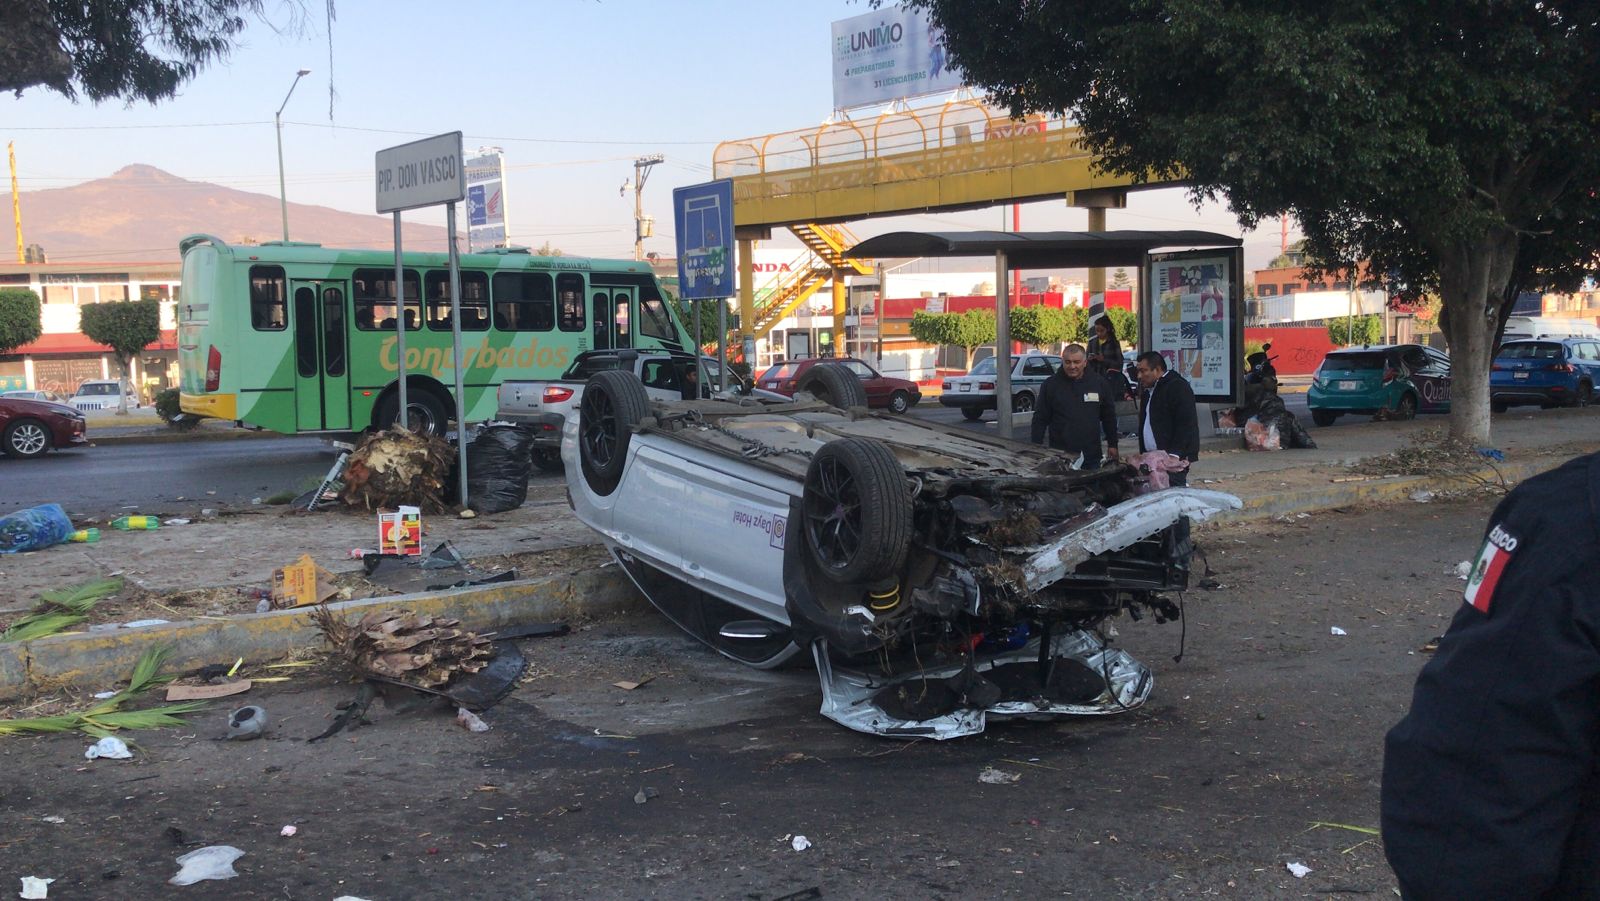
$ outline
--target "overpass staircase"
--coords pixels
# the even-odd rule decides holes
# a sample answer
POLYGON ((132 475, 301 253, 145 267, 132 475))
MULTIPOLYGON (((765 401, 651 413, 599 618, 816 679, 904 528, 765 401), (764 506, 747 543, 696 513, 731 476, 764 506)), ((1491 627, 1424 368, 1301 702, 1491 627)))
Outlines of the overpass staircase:
POLYGON ((801 223, 789 225, 789 230, 808 248, 791 264, 790 269, 764 298, 759 298, 755 310, 756 319, 754 331, 759 335, 768 334, 774 326, 795 311, 831 279, 835 270, 864 275, 870 274, 874 271, 867 262, 845 257, 844 253, 858 242, 857 238, 842 226, 801 223))

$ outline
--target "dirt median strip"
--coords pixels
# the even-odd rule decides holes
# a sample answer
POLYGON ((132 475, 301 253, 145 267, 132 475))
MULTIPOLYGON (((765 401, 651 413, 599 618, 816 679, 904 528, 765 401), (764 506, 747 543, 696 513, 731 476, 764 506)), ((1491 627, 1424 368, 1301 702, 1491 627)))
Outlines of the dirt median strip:
MULTIPOLYGON (((307 608, 216 618, 212 617, 114 632, 51 636, 26 642, 0 644, 0 701, 62 688, 109 690, 127 676, 146 649, 165 644, 174 648, 166 670, 179 672, 242 657, 248 664, 275 661, 296 649, 321 643, 307 608)), ((368 610, 395 607, 424 614, 457 618, 466 629, 486 632, 513 625, 642 610, 647 604, 618 566, 607 566, 597 569, 518 582, 434 592, 347 601, 329 605, 335 611, 352 617, 368 610)))

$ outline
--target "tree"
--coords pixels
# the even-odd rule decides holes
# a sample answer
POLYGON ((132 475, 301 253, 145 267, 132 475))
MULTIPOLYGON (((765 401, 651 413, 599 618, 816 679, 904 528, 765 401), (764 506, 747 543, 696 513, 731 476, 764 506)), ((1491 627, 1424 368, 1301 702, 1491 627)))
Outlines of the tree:
MULTIPOLYGON (((691 340, 695 339, 695 323, 690 309, 697 306, 700 320, 699 338, 703 346, 715 347, 719 325, 718 300, 702 300, 697 303, 674 297, 669 297, 669 301, 691 340)), ((728 318, 728 326, 731 332, 737 329, 736 315, 730 314, 728 318)), ((730 344, 730 351, 739 349, 730 344)))
POLYGON ((1116 290, 1125 290, 1131 287, 1131 281, 1126 268, 1117 268, 1113 273, 1109 288, 1116 290))
POLYGON ((42 333, 40 300, 37 294, 28 289, 7 288, 0 290, 0 356, 39 339, 42 333))
POLYGON ((223 59, 234 49, 235 39, 250 18, 261 15, 262 0, 8 0, 0 6, 0 89, 19 93, 30 87, 43 86, 75 100, 80 91, 94 103, 109 99, 156 102, 174 97, 178 89, 212 62, 223 59))
POLYGON ((1454 363, 1451 436, 1483 445, 1489 437, 1488 372, 1496 337, 1519 287, 1568 280, 1593 265, 1600 238, 1600 145, 1591 134, 1600 108, 1600 27, 1588 6, 1564 3, 1330 4, 1317 0, 1107 0, 1091 4, 1069 0, 907 0, 926 9, 945 35, 952 63, 1014 113, 1045 111, 1071 114, 1105 171, 1188 183, 1193 201, 1224 199, 1245 228, 1284 213, 1294 214, 1303 228, 1308 267, 1321 275, 1366 261, 1369 280, 1400 281, 1417 294, 1435 291, 1442 299, 1441 323, 1454 363))
POLYGON ((939 346, 959 346, 966 352, 963 368, 970 369, 971 352, 977 347, 994 343, 996 339, 996 325, 993 311, 978 309, 960 313, 931 314, 919 311, 914 313, 910 328, 911 336, 924 343, 939 346))
POLYGON ((81 309, 80 330, 93 341, 111 347, 120 367, 119 414, 127 414, 126 398, 131 371, 130 363, 144 348, 158 340, 160 335, 159 301, 154 300, 116 301, 83 305, 81 309))
POLYGON ((564 255, 563 251, 555 246, 547 239, 542 245, 533 251, 533 255, 539 256, 560 257, 564 255))
POLYGON ((1383 342, 1384 327, 1382 317, 1374 315, 1360 315, 1351 317, 1334 317, 1327 320, 1327 329, 1330 340, 1335 346, 1349 346, 1379 344, 1383 342))
POLYGON ((1067 339, 1069 323, 1066 313, 1059 308, 1045 306, 1041 304, 1011 309, 1010 327, 1013 340, 1042 349, 1052 349, 1067 339))

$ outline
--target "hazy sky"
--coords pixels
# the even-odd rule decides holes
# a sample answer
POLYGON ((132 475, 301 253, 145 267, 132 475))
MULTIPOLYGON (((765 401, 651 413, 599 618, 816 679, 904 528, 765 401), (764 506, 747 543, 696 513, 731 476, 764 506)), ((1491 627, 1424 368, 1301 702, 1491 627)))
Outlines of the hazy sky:
MULTIPOLYGON (((709 179, 713 148, 721 141, 814 126, 831 115, 829 23, 871 10, 865 3, 840 0, 535 0, 446 4, 403 1, 339 4, 330 42, 323 10, 311 0, 268 1, 271 24, 253 22, 229 61, 206 70, 173 100, 155 106, 73 103, 46 89, 0 95, 0 142, 14 141, 22 191, 65 186, 108 175, 126 164, 145 163, 184 177, 277 196, 277 160, 272 118, 300 68, 308 68, 284 111, 283 143, 289 200, 371 214, 374 151, 427 135, 462 130, 468 151, 485 144, 503 147, 509 172, 506 196, 512 242, 536 246, 547 240, 571 254, 631 257, 633 200, 619 191, 639 154, 664 154, 645 186, 645 210, 657 219, 657 235, 645 247, 672 256, 671 189, 709 179), (291 28, 291 13, 312 16, 291 28)), ((1109 228, 1199 228, 1240 235, 1236 220, 1220 206, 1195 212, 1180 190, 1134 192, 1127 210, 1109 212, 1109 228)), ((1010 224, 1009 214, 997 210, 871 220, 851 225, 860 236, 901 229, 995 228, 1010 224)), ((1023 229, 1082 229, 1087 215, 1058 201, 1024 205, 1023 229)), ((1259 267, 1279 250, 1277 224, 1246 236, 1247 267, 1259 267)), ((406 214, 408 219, 443 224, 441 208, 406 214)))

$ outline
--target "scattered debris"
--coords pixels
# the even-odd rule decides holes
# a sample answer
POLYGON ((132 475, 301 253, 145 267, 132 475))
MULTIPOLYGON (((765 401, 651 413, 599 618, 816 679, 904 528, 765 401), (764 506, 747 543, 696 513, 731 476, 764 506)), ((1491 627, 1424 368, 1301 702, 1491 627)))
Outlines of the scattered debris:
POLYGON ((645 685, 654 680, 657 676, 651 675, 636 681, 623 680, 612 683, 615 687, 628 691, 632 691, 645 685))
POLYGON ((191 524, 191 520, 187 518, 170 518, 164 521, 167 526, 179 526, 191 524))
POLYGON ((1406 475, 1451 478, 1504 492, 1509 490, 1505 479, 1495 463, 1504 461, 1504 455, 1486 454, 1469 444, 1450 438, 1446 430, 1441 428, 1428 428, 1411 435, 1406 446, 1389 453, 1368 458, 1352 465, 1354 471, 1370 475, 1406 475))
POLYGON ((125 582, 120 577, 90 581, 73 588, 48 591, 41 594, 41 601, 27 614, 13 621, 0 635, 0 642, 24 641, 61 632, 87 619, 90 611, 101 600, 122 590, 125 582))
POLYGON ((1019 783, 1021 777, 1021 773, 1010 773, 990 766, 985 768, 978 777, 979 783, 998 785, 1019 783))
POLYGON ((382 512, 378 513, 379 551, 381 555, 404 556, 421 556, 421 512, 418 507, 401 505, 395 512, 382 512))
POLYGON ((252 740, 260 738, 268 722, 267 712, 263 707, 252 705, 237 709, 231 715, 229 721, 229 729, 227 737, 230 740, 252 740))
POLYGON ((1460 580, 1465 581, 1469 579, 1473 569, 1472 561, 1464 560, 1458 563, 1454 569, 1454 573, 1460 580))
POLYGON ((459 707, 457 714, 457 723, 472 733, 481 733, 490 731, 492 727, 478 716, 464 707, 459 707))
POLYGON ((48 895, 48 886, 56 880, 52 878, 42 878, 31 876, 23 876, 21 880, 21 890, 19 895, 20 899, 46 899, 48 895))
POLYGON ((1303 878, 1312 872, 1310 868, 1298 862, 1287 862, 1286 867, 1293 876, 1298 879, 1303 878))
POLYGON ((449 471, 453 456, 448 444, 438 437, 416 434, 399 426, 366 437, 353 451, 347 464, 340 498, 345 504, 371 510, 382 508, 392 509, 404 505, 418 506, 429 512, 444 512, 443 485, 449 471))
POLYGON ((497 641, 533 637, 557 637, 564 636, 570 633, 570 627, 565 623, 531 623, 522 625, 505 627, 490 633, 497 641))
POLYGON ((107 736, 102 738, 86 750, 85 759, 114 759, 119 760, 130 759, 134 756, 122 739, 112 736, 107 736))
POLYGON ((51 503, 17 511, 0 517, 0 554, 8 554, 38 550, 68 541, 75 529, 70 519, 60 505, 51 503))
POLYGON ((1330 630, 1330 634, 1334 636, 1344 636, 1348 633, 1343 629, 1334 625, 1330 630))
POLYGON ((271 598, 273 606, 281 608, 307 606, 324 602, 336 594, 338 590, 330 584, 333 579, 332 574, 319 566, 309 554, 303 554, 298 560, 273 572, 271 598))
POLYGON ((454 568, 462 567, 466 562, 450 540, 446 539, 431 552, 420 564, 421 568, 427 570, 454 568))
POLYGON ((57 815, 52 815, 41 818, 44 822, 59 825, 65 824, 66 820, 62 817, 57 815))
POLYGON ((1438 650, 1442 635, 1431 639, 1422 645, 1419 650, 1425 653, 1432 653, 1438 650))
POLYGON ((294 825, 286 825, 281 828, 280 833, 280 837, 292 837, 297 834, 297 827, 294 825))
POLYGON ((346 623, 325 606, 320 606, 311 614, 325 640, 338 658, 359 676, 377 676, 408 686, 429 689, 440 689, 459 674, 476 673, 488 664, 493 651, 491 639, 457 628, 459 620, 427 616, 396 609, 370 612, 354 623, 346 623))
POLYGON ((181 715, 203 709, 204 703, 189 702, 131 711, 121 711, 120 706, 158 683, 166 682, 169 677, 159 677, 158 672, 171 652, 170 647, 157 647, 146 651, 136 664, 127 688, 82 711, 25 719, 0 720, 0 736, 27 733, 51 733, 78 730, 99 739, 121 729, 146 729, 187 724, 181 715))
POLYGON ((171 701, 210 700, 240 694, 250 690, 253 684, 250 678, 215 684, 170 684, 166 691, 165 700, 171 701))
POLYGON ((1434 492, 1427 490, 1419 490, 1411 493, 1409 496, 1412 501, 1419 503, 1430 503, 1435 497, 1434 492))
POLYGON ((634 802, 640 805, 644 804, 649 800, 658 797, 659 793, 656 789, 648 787, 643 787, 634 795, 634 802))
POLYGON ((811 843, 807 837, 803 835, 796 835, 792 837, 791 846, 795 852, 804 851, 811 847, 811 843))
POLYGON ((122 623, 106 623, 91 625, 87 631, 94 632, 108 632, 123 629, 133 629, 168 624, 169 620, 161 619, 143 619, 122 623))
POLYGON ((238 875, 233 866, 234 862, 246 852, 226 844, 201 848, 176 858, 180 871, 168 882, 173 885, 184 886, 207 880, 231 879, 238 875))

